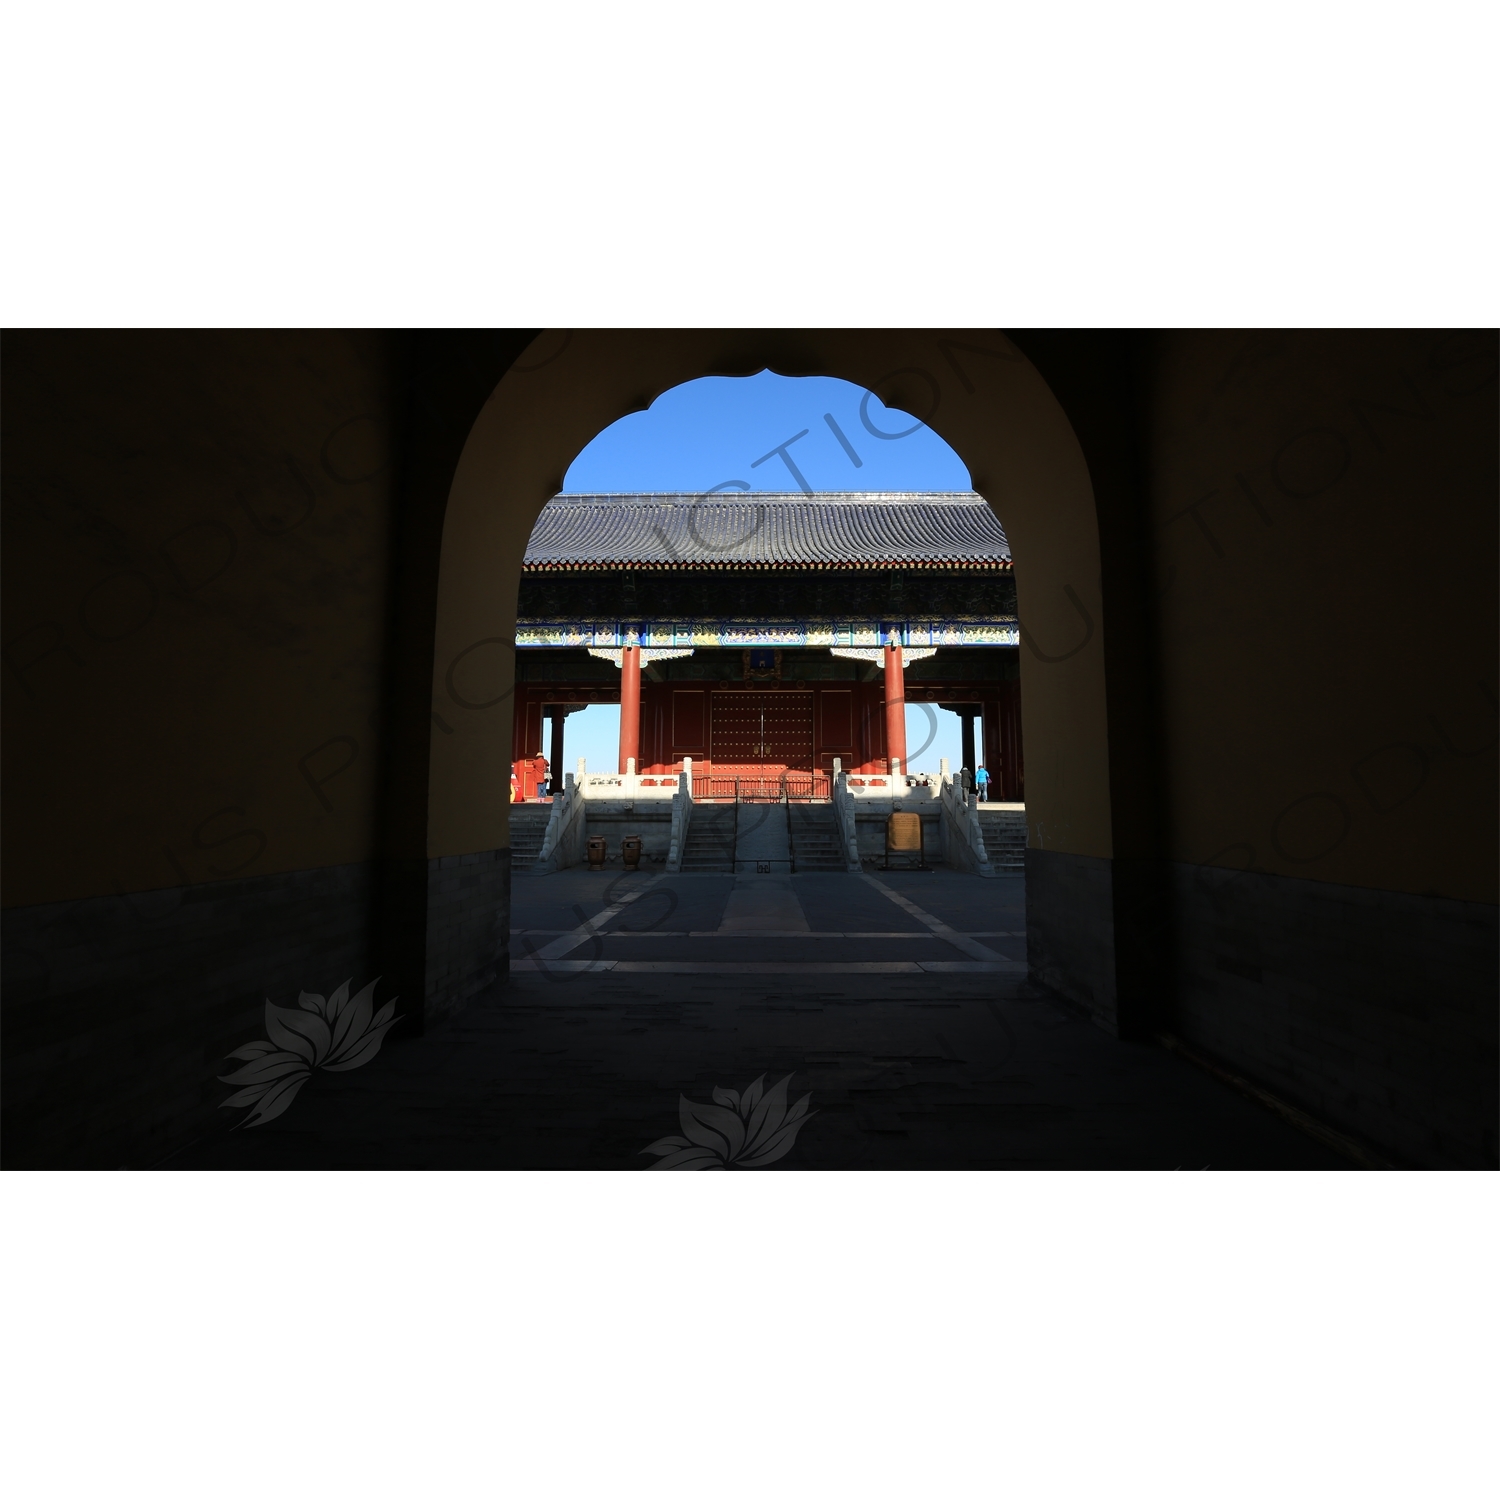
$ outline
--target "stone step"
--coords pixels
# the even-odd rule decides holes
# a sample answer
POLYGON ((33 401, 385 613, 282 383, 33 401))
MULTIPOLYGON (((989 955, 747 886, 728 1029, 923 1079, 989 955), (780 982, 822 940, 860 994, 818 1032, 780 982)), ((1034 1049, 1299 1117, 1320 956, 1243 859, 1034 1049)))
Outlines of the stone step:
POLYGON ((981 811, 979 817, 981 832, 987 851, 1023 851, 1027 842, 1027 826, 1024 814, 1007 812, 986 814, 981 811))
POLYGON ((511 862, 513 870, 522 871, 531 869, 538 861, 552 812, 551 804, 512 804, 510 810, 511 842, 511 862))
POLYGON ((697 806, 693 809, 681 866, 682 872, 703 873, 731 873, 734 866, 735 809, 731 807, 697 806))
POLYGON ((802 872, 823 871, 844 871, 846 862, 832 804, 794 806, 791 810, 791 852, 795 869, 802 872))
POLYGON ((1027 828, 1024 815, 1017 813, 996 813, 987 815, 980 812, 980 828, 986 852, 992 866, 998 871, 1009 873, 1024 873, 1027 838, 1027 828))

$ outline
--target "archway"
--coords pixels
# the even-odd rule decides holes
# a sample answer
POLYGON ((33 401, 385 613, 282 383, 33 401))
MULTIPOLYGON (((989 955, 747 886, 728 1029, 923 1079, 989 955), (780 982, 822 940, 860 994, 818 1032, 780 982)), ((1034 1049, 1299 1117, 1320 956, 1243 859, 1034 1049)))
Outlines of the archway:
MULTIPOLYGON (((470 432, 450 490, 444 525, 436 615, 428 810, 428 862, 489 865, 476 900, 498 899, 509 842, 507 765, 510 757, 516 596, 524 550, 539 511, 558 490, 571 459, 604 427, 674 386, 706 374, 833 374, 862 385, 931 425, 959 454, 1026 564, 1018 577, 1022 686, 1028 734, 1028 919, 1033 969, 1055 988, 1089 1005, 1104 1024, 1117 1024, 1113 970, 1112 822, 1099 527, 1084 453, 1061 406, 1030 362, 1000 334, 867 331, 774 333, 690 332, 548 333, 537 339, 499 383, 470 432)), ((450 957, 464 946, 472 914, 456 914, 462 930, 442 938, 429 892, 428 933, 450 957)))

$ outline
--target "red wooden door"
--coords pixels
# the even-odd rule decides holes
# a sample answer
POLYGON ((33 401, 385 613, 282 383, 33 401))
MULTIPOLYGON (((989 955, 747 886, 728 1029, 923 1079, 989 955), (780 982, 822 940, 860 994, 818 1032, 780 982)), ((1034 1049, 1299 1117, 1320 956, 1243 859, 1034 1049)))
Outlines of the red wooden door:
POLYGON ((716 772, 736 765, 774 773, 784 769, 811 771, 813 758, 813 696, 811 692, 715 692, 711 696, 710 757, 716 772))

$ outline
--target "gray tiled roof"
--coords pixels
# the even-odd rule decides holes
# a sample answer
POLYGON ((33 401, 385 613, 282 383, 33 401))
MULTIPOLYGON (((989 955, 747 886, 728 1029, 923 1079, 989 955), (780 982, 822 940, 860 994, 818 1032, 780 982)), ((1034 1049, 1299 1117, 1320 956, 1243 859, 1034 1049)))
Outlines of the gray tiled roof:
POLYGON ((996 516, 977 493, 823 493, 811 495, 754 492, 713 494, 560 494, 547 504, 536 524, 523 561, 527 571, 626 569, 1010 568, 1010 547, 996 516))

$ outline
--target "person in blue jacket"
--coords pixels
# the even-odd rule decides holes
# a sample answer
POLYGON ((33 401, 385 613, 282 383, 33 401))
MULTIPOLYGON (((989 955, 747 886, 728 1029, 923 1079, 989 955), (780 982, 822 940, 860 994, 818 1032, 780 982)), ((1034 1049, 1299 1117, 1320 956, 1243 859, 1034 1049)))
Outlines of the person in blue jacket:
POLYGON ((986 767, 981 764, 977 770, 975 778, 979 800, 987 802, 990 777, 986 767))

